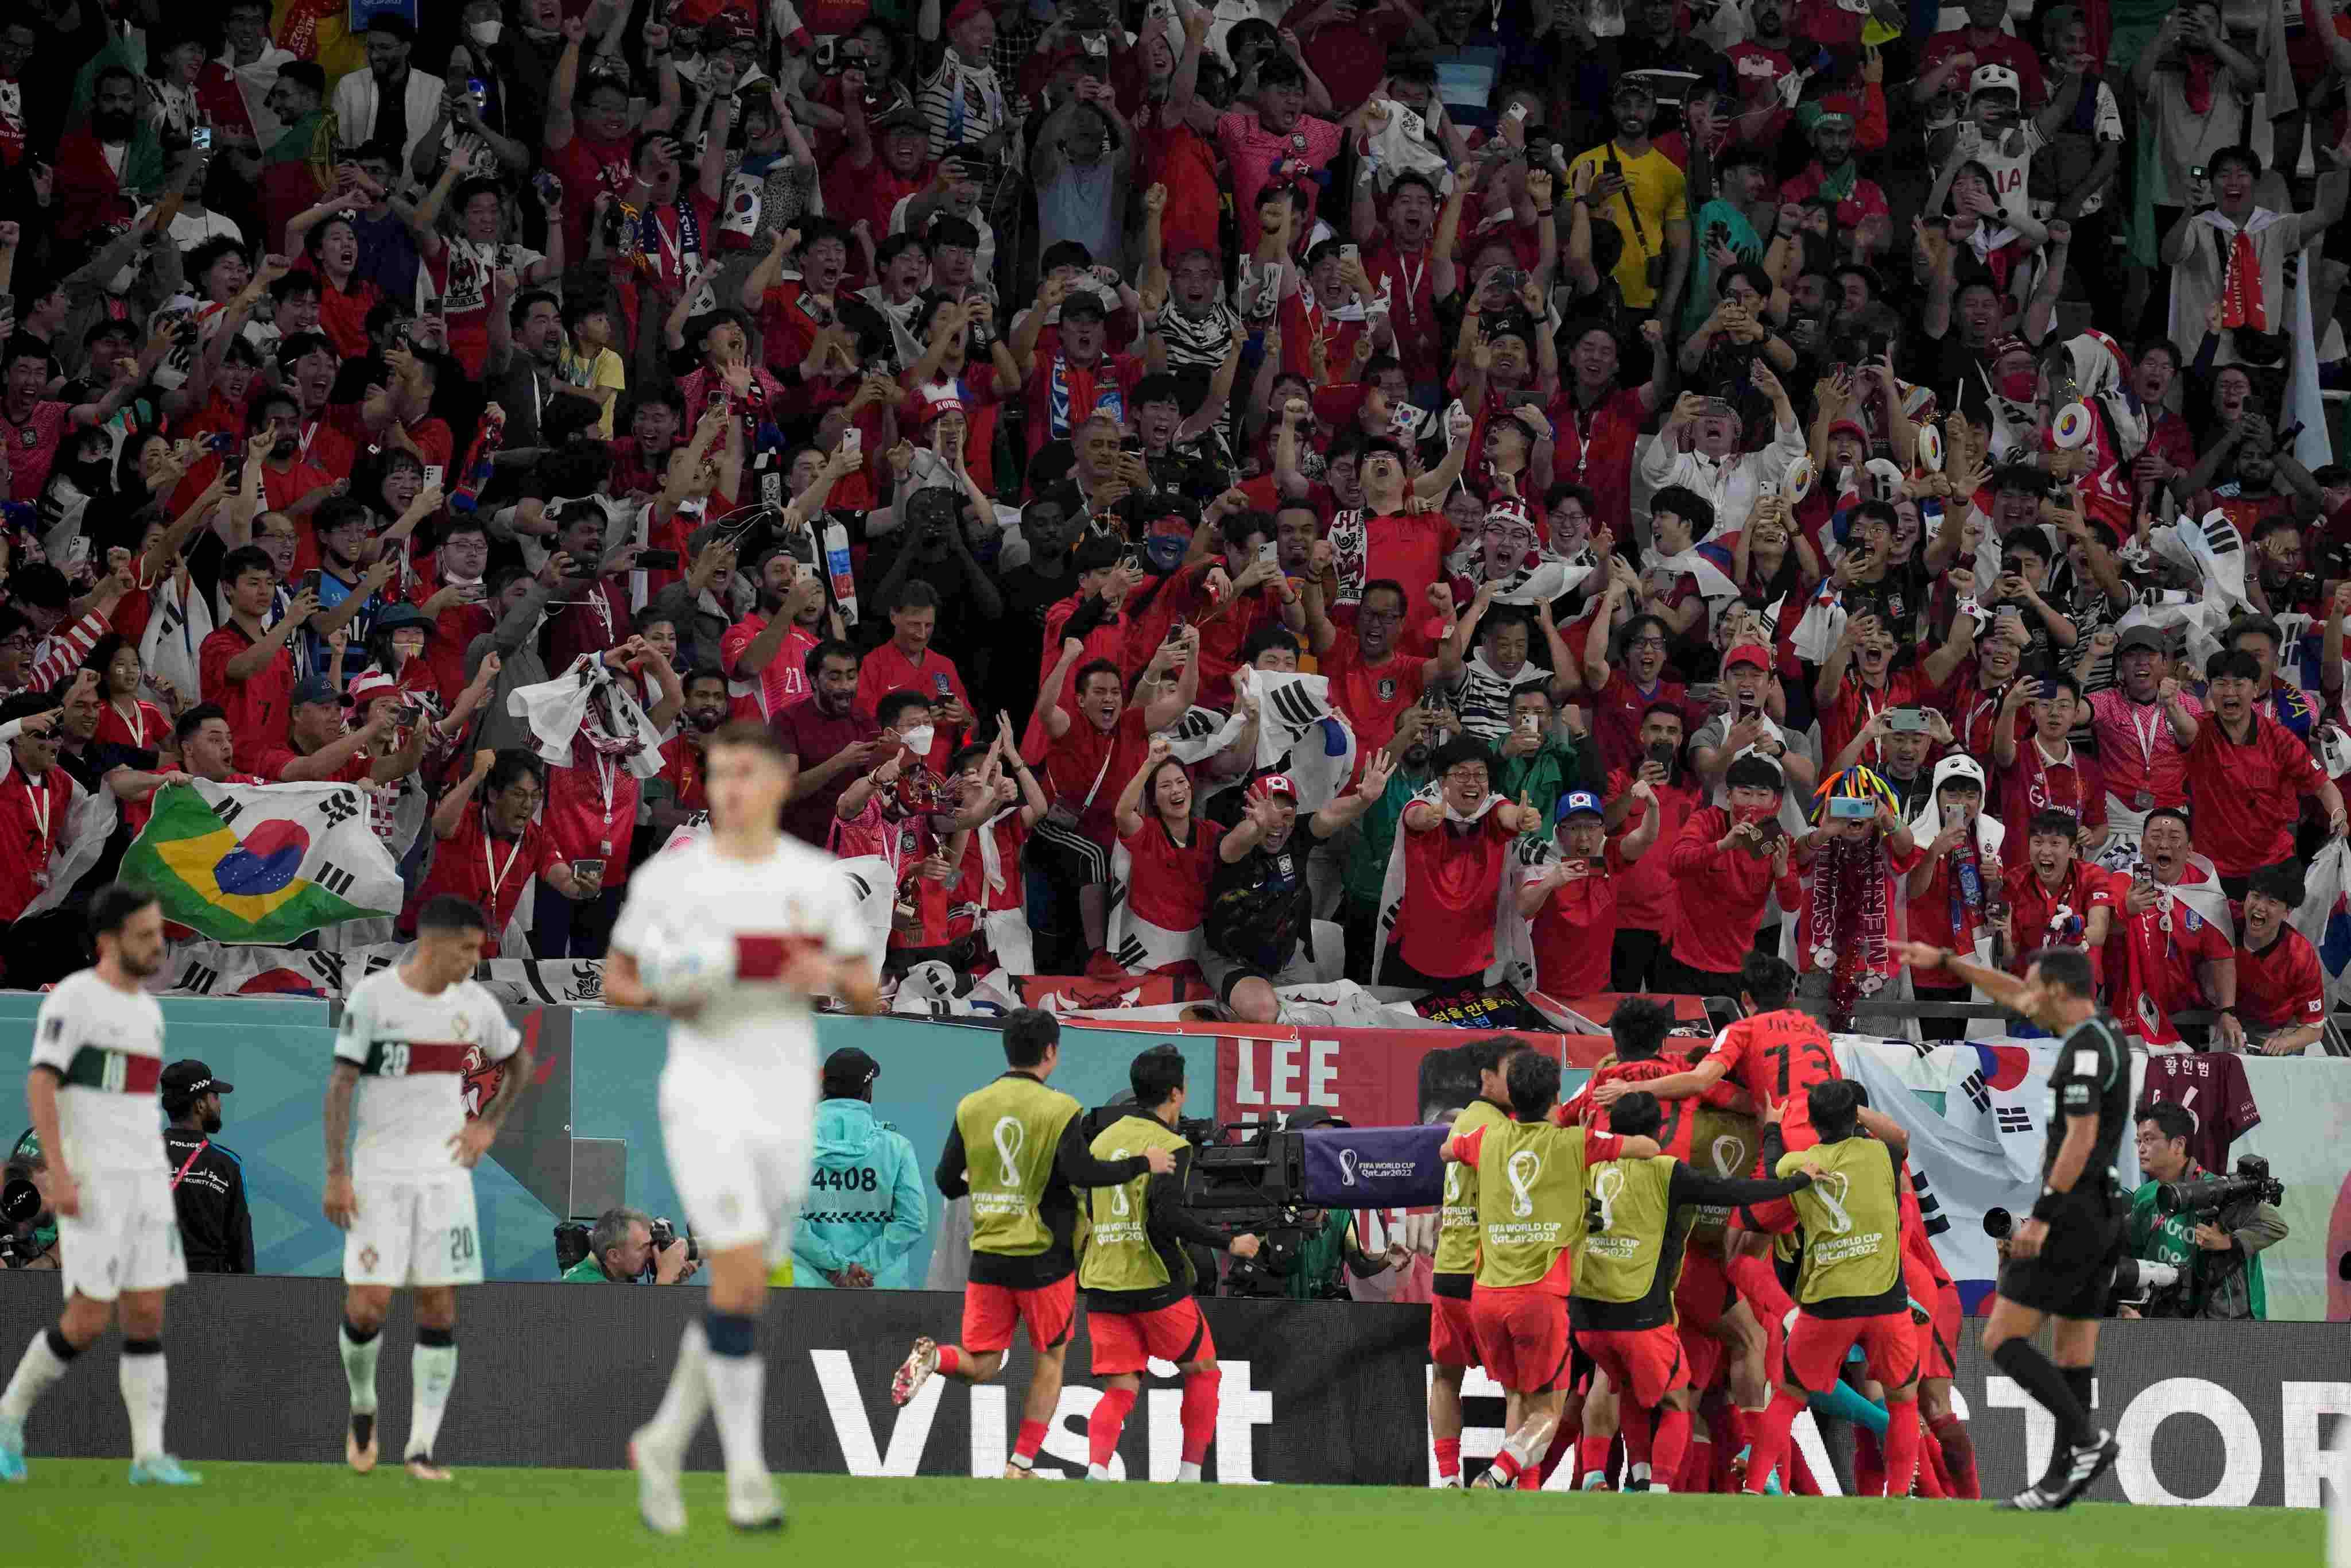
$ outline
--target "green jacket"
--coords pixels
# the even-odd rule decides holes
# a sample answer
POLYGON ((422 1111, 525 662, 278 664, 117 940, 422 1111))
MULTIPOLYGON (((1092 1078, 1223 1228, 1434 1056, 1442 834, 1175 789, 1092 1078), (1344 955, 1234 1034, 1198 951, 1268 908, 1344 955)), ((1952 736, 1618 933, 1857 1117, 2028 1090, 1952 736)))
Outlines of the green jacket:
POLYGON ((1391 850, 1404 810, 1433 777, 1425 768, 1415 773, 1399 765, 1388 782, 1384 794, 1357 820, 1358 832, 1344 864, 1342 879, 1345 901, 1377 907, 1381 897, 1391 850))
POLYGON ((1543 823, 1550 824, 1559 799, 1572 789, 1583 789, 1604 795, 1605 782, 1596 748, 1588 736, 1563 742, 1554 735, 1546 738, 1541 749, 1526 757, 1500 756, 1495 791, 1507 800, 1517 801, 1523 793, 1538 811, 1543 823))
POLYGON ((599 1260, 591 1253, 582 1259, 561 1275, 560 1282, 612 1282, 602 1270, 599 1260))
MULTIPOLYGON (((2234 1245, 2224 1252, 2201 1249, 2193 1239, 2199 1217, 2191 1213, 2164 1214, 2156 1204, 2160 1183, 2150 1179, 2133 1192, 2126 1239, 2132 1257, 2179 1266, 2182 1284, 2153 1297, 2146 1316, 2232 1321, 2266 1320, 2265 1285, 2259 1251, 2288 1234, 2283 1217, 2271 1206, 2246 1201, 2223 1211, 2217 1221, 2234 1238, 2234 1245)), ((2199 1179, 2210 1174, 2191 1161, 2183 1180, 2199 1179)))

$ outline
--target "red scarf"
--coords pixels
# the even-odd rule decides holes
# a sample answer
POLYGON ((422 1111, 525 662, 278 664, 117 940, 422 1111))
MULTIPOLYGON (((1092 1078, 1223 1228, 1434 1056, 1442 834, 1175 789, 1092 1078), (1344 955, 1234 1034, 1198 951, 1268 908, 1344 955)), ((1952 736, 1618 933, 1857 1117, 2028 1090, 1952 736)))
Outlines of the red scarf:
POLYGON ((2213 83, 2220 73, 2220 64, 2216 56, 2203 52, 2189 52, 2184 56, 2185 72, 2183 96, 2188 108, 2199 117, 2207 115, 2212 107, 2213 83))
POLYGON ((2269 317, 2262 291, 2261 267, 2248 230, 2240 226, 2231 241, 2222 291, 2223 327, 2268 332, 2269 317))

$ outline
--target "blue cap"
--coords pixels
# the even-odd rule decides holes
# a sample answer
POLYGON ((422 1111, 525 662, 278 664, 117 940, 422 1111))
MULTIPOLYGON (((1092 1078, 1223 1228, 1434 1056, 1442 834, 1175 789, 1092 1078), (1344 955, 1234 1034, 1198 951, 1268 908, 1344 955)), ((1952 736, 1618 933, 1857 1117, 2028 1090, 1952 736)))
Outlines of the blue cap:
POLYGON ((1555 808, 1555 821, 1563 821, 1572 815, 1583 814, 1604 816, 1604 806, 1598 795, 1587 790, 1572 790, 1562 796, 1555 808))

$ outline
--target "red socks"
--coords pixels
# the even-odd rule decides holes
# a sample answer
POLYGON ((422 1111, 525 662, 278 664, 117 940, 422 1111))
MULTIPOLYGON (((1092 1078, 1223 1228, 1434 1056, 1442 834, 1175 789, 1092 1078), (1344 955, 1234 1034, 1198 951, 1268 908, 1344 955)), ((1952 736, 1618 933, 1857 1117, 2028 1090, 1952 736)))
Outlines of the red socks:
POLYGON ((1714 1446, 1710 1437, 1701 1438, 1693 1435, 1689 1442, 1679 1477, 1674 1483, 1676 1491, 1687 1493, 1705 1493, 1713 1491, 1713 1458, 1714 1446))
POLYGON ((1886 1468, 1884 1495, 1889 1498, 1907 1498, 1911 1492, 1918 1459, 1919 1434, 1916 1405, 1914 1401, 1887 1404, 1889 1424, 1885 1447, 1886 1468))
POLYGON ((1518 1485, 1522 1470, 1520 1461, 1506 1449, 1497 1453, 1489 1467, 1499 1488, 1512 1489, 1518 1485))
POLYGON ((1790 1439, 1791 1427, 1805 1402, 1779 1389, 1763 1416, 1761 1432, 1754 1435, 1752 1451, 1745 1480, 1745 1490, 1750 1493, 1762 1493, 1767 1478, 1784 1458, 1794 1451, 1790 1439))
POLYGON ((1783 1461, 1783 1486, 1790 1494, 1805 1497, 1820 1497, 1825 1495, 1813 1473, 1800 1445, 1792 1441, 1787 1444, 1783 1461))
POLYGON ((1180 1412, 1183 1463, 1200 1464, 1215 1431, 1217 1416, 1221 1376, 1220 1368, 1212 1366, 1184 1377, 1180 1412))
POLYGON ((1114 1453, 1125 1420, 1136 1401, 1137 1390, 1112 1388, 1102 1391, 1089 1418, 1088 1428, 1090 1463, 1094 1466, 1107 1466, 1114 1453))
POLYGON ((1692 1427, 1690 1412, 1666 1406, 1657 1416, 1652 1459, 1652 1486, 1663 1485, 1670 1489, 1679 1488, 1692 1427))
POLYGON ((1971 1500, 1980 1500, 1981 1494, 1971 1437, 1965 1424, 1954 1413, 1947 1413, 1930 1425, 1949 1477, 1950 1492, 1953 1497, 1971 1500))
POLYGON ((964 1354, 960 1347, 951 1344, 940 1344, 935 1349, 936 1369, 939 1374, 953 1376, 959 1374, 963 1366, 964 1354))
POLYGON ((1580 1487, 1586 1478, 1597 1473, 1607 1476, 1609 1451, 1612 1440, 1611 1436, 1583 1436, 1577 1443, 1578 1462, 1577 1481, 1580 1487))
POLYGON ((1620 1434, 1625 1442, 1629 1467, 1650 1467, 1653 1448, 1652 1414, 1625 1394, 1620 1394, 1619 1404, 1620 1434))
POLYGON ((1884 1446, 1875 1434, 1856 1424, 1853 1428, 1854 1448, 1854 1469, 1856 1496, 1877 1497, 1884 1495, 1886 1469, 1884 1446))
POLYGON ((1920 1498, 1932 1500, 1949 1500, 1951 1495, 1948 1477, 1944 1472, 1939 1446, 1934 1442, 1923 1440, 1923 1435, 1918 1448, 1914 1493, 1920 1498))
POLYGON ((1460 1458, 1461 1441, 1458 1437, 1433 1439, 1433 1445, 1439 1479, 1458 1479, 1460 1472, 1460 1458))
POLYGON ((1039 1453, 1048 1431, 1048 1424, 1044 1422, 1023 1420, 1019 1427, 1013 1452, 1018 1458, 1032 1462, 1039 1453))

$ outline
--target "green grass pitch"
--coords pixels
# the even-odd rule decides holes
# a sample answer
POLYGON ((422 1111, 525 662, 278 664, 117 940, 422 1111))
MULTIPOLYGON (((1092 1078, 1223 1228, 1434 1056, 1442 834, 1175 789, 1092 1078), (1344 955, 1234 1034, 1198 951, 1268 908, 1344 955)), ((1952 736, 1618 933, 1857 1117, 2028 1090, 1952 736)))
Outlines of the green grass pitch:
POLYGON ((123 1462, 35 1460, 29 1483, 0 1490, 0 1563, 147 1568, 424 1568, 467 1563, 512 1568, 639 1568, 664 1558, 696 1564, 798 1562, 887 1568, 1057 1568, 1062 1564, 1140 1568, 1273 1559, 1328 1561, 1365 1568, 1514 1559, 1520 1552, 1573 1560, 1597 1549, 1625 1559, 1766 1567, 1781 1563, 1934 1561, 1938 1568, 2001 1568, 2043 1562, 2087 1568, 2208 1563, 2314 1568, 2324 1561, 2325 1516, 2314 1511, 2080 1507, 2063 1516, 2002 1514, 1985 1504, 1424 1491, 1406 1489, 1059 1484, 938 1479, 785 1478, 791 1523, 784 1534, 738 1537, 724 1523, 722 1479, 712 1473, 686 1478, 693 1526, 682 1543, 653 1538, 634 1516, 634 1479, 625 1471, 462 1469, 449 1486, 415 1484, 391 1460, 367 1478, 330 1466, 205 1464, 203 1489, 130 1489, 123 1462))

